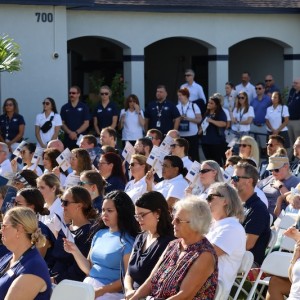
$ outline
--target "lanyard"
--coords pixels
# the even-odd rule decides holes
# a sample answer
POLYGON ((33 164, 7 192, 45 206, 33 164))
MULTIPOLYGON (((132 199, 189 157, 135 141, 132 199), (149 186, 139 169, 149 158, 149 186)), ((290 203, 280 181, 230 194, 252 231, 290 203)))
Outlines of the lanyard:
POLYGON ((190 104, 190 103, 189 101, 187 108, 185 112, 184 111, 182 103, 181 106, 182 116, 187 116, 187 112, 189 108, 190 104))
MULTIPOLYGON (((158 102, 156 107, 157 111, 157 116, 159 119, 162 115, 162 112, 164 108, 164 106, 163 103, 160 110, 159 108, 159 104, 158 102)), ((164 103, 166 101, 162 102, 164 103)))
POLYGON ((240 111, 240 118, 239 122, 243 121, 242 120, 242 118, 244 114, 244 107, 243 109, 243 114, 242 112, 242 108, 240 111))

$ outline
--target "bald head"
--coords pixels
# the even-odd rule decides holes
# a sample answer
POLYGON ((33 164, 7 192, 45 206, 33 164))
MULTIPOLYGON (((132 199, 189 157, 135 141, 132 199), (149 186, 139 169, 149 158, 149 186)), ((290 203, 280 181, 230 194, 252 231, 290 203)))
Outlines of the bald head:
POLYGON ((60 140, 56 139, 57 140, 52 140, 48 142, 47 147, 48 148, 54 148, 61 152, 65 151, 64 150, 64 146, 62 142, 60 140))

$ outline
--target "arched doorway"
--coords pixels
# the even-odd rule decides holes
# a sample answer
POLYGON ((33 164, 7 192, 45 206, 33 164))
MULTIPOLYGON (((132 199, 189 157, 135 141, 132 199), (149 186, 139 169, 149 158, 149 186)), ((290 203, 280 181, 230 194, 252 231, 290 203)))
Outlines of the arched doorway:
POLYGON ((181 84, 184 83, 184 72, 186 68, 191 68, 196 72, 195 81, 202 85, 205 93, 207 96, 208 86, 208 45, 204 42, 189 38, 179 37, 173 37, 160 40, 147 46, 145 49, 145 102, 147 103, 155 98, 156 88, 158 84, 162 84, 166 85, 168 92, 168 99, 177 103, 177 91, 181 84))

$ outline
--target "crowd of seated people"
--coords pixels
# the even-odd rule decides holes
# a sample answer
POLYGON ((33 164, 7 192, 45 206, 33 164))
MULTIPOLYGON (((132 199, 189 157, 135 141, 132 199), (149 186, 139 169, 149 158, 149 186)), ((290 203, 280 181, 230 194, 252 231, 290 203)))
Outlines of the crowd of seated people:
MULTIPOLYGON (((121 114, 110 99, 111 91, 107 85, 100 88, 101 100, 94 113, 93 121, 96 133, 88 132, 88 112, 84 103, 79 101, 80 91, 77 87, 70 88, 70 102, 62 108, 60 119, 53 98, 46 98, 43 103, 44 109, 37 119, 36 128, 37 145, 27 142, 16 152, 24 134, 25 123, 17 109, 17 103, 10 99, 6 100, 14 109, 13 114, 8 109, 5 114, 17 116, 20 125, 8 134, 12 138, 0 140, 0 193, 2 242, 0 246, 0 299, 20 299, 19 289, 24 290, 29 299, 50 299, 51 288, 65 279, 85 282, 94 286, 96 300, 117 299, 139 299, 147 296, 164 299, 214 299, 219 281, 224 285, 223 298, 227 299, 246 250, 254 254, 254 269, 262 264, 270 237, 270 214, 274 220, 284 212, 297 214, 300 208, 300 192, 296 191, 299 181, 300 137, 293 141, 294 158, 290 161, 287 137, 288 111, 277 94, 272 94, 265 113, 266 134, 256 132, 253 138, 251 131, 262 127, 256 115, 260 92, 251 101, 246 91, 236 91, 228 82, 225 103, 219 93, 208 98, 207 112, 201 110, 196 101, 189 100, 190 93, 185 86, 178 91, 179 99, 177 107, 166 100, 166 88, 159 85, 157 92, 157 116, 151 110, 152 104, 143 112, 135 95, 128 96, 121 114), (161 174, 151 162, 151 151, 155 152, 159 146, 164 154, 156 163, 160 164, 161 174), (61 154, 67 147, 70 151, 70 164, 66 169, 59 160, 61 154), (127 141, 131 144, 133 152, 129 158, 121 156, 127 141), (283 110, 282 121, 278 122, 270 112, 277 112, 283 110), (65 133, 64 143, 57 138, 60 125, 65 133), (118 141, 117 127, 123 130, 122 145, 118 141), (196 173, 193 182, 185 177, 191 170, 196 173), (43 148, 39 160, 34 160, 37 148, 43 148), (231 134, 235 138, 228 148, 226 137, 231 134), (260 157, 266 147, 267 160, 262 162, 260 157), (260 133, 265 138, 265 145, 257 138, 260 133), (54 122, 47 133, 47 122, 54 122), (166 119, 171 122, 165 131, 166 119), (154 123, 156 128, 146 128, 154 123), (11 271, 17 276, 11 277, 11 271)), ((267 297, 274 299, 276 294, 287 295, 291 288, 291 300, 298 291, 299 247, 295 249, 291 272, 291 280, 272 278, 267 297)), ((297 229, 289 229, 286 234, 300 243, 300 234, 297 229)))

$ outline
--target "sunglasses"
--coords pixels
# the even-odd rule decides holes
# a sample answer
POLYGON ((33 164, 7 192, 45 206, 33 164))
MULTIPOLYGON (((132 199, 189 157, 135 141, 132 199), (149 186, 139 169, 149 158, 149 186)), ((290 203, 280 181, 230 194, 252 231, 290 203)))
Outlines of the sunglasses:
POLYGON ((258 90, 262 90, 262 88, 261 87, 257 87, 254 89, 258 90))
POLYGON ((235 182, 239 182, 240 179, 248 179, 251 177, 244 176, 240 176, 234 175, 236 176, 233 176, 232 175, 231 180, 235 182))
POLYGON ((192 74, 185 74, 185 78, 186 77, 192 76, 192 74))
POLYGON ((173 222, 177 225, 181 224, 182 223, 190 223, 190 221, 185 220, 181 220, 181 219, 177 217, 173 219, 173 222))
POLYGON ((199 170, 199 173, 203 174, 207 173, 211 171, 215 171, 212 169, 201 169, 203 170, 199 170))
POLYGON ((108 93, 100 93, 101 96, 107 95, 106 96, 110 94, 108 93))
POLYGON ((270 147, 272 147, 277 146, 271 143, 266 143, 267 148, 269 146, 270 147))
POLYGON ((245 97, 243 97, 239 96, 238 99, 245 99, 245 97))
POLYGON ((66 207, 70 204, 75 203, 77 202, 75 202, 64 200, 61 199, 61 205, 64 207, 66 207))
POLYGON ((135 162, 129 164, 130 167, 134 167, 136 165, 141 165, 141 164, 136 162, 134 163, 135 162))
POLYGON ((181 145, 175 144, 171 144, 170 147, 172 148, 176 148, 178 146, 179 147, 181 145))
POLYGON ((271 82, 272 80, 273 79, 269 79, 265 80, 265 82, 271 82))
POLYGON ((245 147, 249 146, 251 145, 243 144, 239 144, 239 147, 247 148, 245 147))
POLYGON ((280 169, 271 169, 273 170, 269 170, 272 174, 272 172, 279 173, 280 169))
POLYGON ((13 103, 6 103, 5 106, 13 106, 13 103))
POLYGON ((214 197, 225 197, 219 193, 211 193, 213 194, 209 194, 206 199, 208 203, 211 203, 214 197))
POLYGON ((44 105, 50 105, 52 103, 49 102, 45 102, 45 101, 41 103, 44 105))
POLYGON ((78 184, 80 186, 82 186, 86 184, 93 185, 93 183, 83 181, 79 181, 78 184))
POLYGON ((69 92, 70 95, 77 94, 77 92, 69 92))

